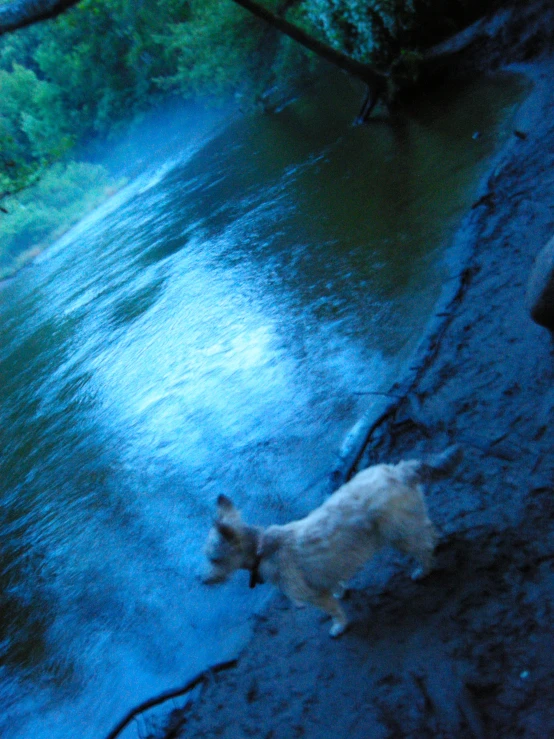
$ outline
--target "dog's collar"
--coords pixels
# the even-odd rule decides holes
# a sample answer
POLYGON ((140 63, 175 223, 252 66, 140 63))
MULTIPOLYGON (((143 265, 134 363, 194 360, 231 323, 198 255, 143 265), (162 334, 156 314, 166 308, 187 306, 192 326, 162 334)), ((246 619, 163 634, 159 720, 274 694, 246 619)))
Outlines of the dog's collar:
POLYGON ((261 562, 261 557, 257 554, 254 560, 253 566, 250 569, 250 575, 249 586, 252 590, 258 584, 263 584, 264 582, 261 576, 259 571, 259 567, 261 562))

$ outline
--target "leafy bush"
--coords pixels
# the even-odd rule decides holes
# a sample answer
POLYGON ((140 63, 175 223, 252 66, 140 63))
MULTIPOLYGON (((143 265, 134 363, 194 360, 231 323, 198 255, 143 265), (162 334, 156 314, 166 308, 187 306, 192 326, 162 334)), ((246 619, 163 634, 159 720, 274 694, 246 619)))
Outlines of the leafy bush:
POLYGON ((376 63, 386 68, 403 52, 416 50, 436 42, 460 29, 495 4, 494 0, 306 0, 305 5, 306 16, 314 28, 319 30, 331 45, 348 53, 361 61, 376 63))
POLYGON ((4 201, 8 214, 0 214, 0 276, 6 276, 30 256, 78 220, 105 195, 110 185, 108 173, 103 167, 81 162, 71 162, 67 164, 58 163, 49 168, 35 185, 4 201))

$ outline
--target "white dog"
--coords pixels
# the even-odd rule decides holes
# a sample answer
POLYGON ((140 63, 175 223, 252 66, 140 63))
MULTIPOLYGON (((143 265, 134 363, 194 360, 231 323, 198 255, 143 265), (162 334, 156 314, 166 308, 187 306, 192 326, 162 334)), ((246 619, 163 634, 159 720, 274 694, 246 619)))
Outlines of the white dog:
POLYGON ((437 536, 428 514, 420 482, 447 475, 458 462, 462 452, 458 446, 451 446, 444 452, 425 461, 411 460, 394 465, 380 464, 361 471, 305 518, 282 525, 272 525, 266 529, 247 525, 231 501, 224 494, 218 497, 216 518, 207 540, 205 549, 209 567, 201 579, 208 584, 223 582, 236 569, 248 569, 251 574, 251 588, 258 582, 272 582, 294 601, 316 605, 332 617, 331 636, 336 637, 344 632, 349 622, 338 599, 344 592, 345 583, 382 547, 391 545, 415 558, 419 564, 412 577, 417 580, 428 573, 433 564, 433 552, 437 536))

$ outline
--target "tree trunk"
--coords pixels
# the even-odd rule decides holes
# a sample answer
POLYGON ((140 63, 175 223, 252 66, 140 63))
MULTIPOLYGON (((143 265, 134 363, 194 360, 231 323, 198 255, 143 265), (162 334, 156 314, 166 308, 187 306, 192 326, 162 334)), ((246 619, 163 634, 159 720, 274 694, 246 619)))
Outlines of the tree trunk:
POLYGON ((360 112, 355 122, 359 124, 366 121, 379 99, 386 96, 388 81, 387 75, 377 71, 369 65, 357 61, 321 42, 298 27, 278 15, 272 13, 258 3, 251 0, 231 0, 319 56, 367 84, 367 92, 360 112))
POLYGON ((378 87, 386 85, 387 76, 368 65, 357 61, 321 42, 298 27, 279 16, 269 11, 261 5, 253 0, 231 0, 266 22, 319 56, 373 87, 378 87))
POLYGON ((56 17, 64 12, 71 7, 77 4, 80 0, 14 0, 11 2, 0 5, 0 36, 4 33, 28 26, 40 21, 56 17))

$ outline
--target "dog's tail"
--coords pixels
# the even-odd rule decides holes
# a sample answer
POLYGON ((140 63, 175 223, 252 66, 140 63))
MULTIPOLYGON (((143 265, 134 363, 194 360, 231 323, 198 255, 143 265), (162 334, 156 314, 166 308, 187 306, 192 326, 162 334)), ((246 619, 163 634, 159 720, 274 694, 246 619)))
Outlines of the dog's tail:
POLYGON ((463 449, 459 444, 455 444, 448 447, 441 453, 433 454, 423 460, 411 460, 402 462, 397 465, 397 470, 405 483, 409 485, 421 482, 428 482, 448 476, 455 468, 459 463, 463 455, 463 449))

